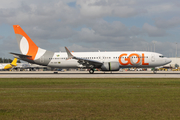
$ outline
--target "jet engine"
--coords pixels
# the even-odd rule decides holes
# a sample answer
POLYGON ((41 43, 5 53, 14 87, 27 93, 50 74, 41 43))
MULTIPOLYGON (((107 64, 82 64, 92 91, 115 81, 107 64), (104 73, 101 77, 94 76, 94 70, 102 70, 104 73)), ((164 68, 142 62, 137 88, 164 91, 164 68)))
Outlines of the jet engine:
POLYGON ((119 62, 103 62, 105 63, 101 66, 101 70, 104 71, 118 71, 119 69, 119 62))

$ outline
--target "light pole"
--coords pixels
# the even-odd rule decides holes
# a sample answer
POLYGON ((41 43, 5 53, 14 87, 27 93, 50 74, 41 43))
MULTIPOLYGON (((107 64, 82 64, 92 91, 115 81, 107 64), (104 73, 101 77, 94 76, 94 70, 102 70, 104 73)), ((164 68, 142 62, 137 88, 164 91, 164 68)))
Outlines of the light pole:
POLYGON ((155 41, 153 41, 154 45, 154 53, 155 51, 155 41))
POLYGON ((151 47, 151 53, 152 51, 152 43, 150 47, 151 47))
POLYGON ((177 69, 177 42, 176 45, 176 60, 175 69, 177 69))
POLYGON ((177 42, 176 44, 176 59, 177 57, 177 42))

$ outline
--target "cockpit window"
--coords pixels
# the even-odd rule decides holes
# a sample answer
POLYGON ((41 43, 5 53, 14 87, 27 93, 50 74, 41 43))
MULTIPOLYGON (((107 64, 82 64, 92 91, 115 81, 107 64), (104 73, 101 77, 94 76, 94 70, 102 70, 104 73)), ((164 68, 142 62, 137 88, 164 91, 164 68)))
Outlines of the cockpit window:
POLYGON ((162 55, 159 56, 160 58, 164 58, 164 56, 162 55))

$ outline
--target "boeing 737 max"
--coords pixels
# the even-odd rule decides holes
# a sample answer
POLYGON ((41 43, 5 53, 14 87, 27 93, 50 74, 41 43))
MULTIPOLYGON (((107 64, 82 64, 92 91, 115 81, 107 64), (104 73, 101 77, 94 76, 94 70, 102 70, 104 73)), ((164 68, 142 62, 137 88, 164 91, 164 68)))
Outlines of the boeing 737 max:
POLYGON ((160 66, 162 66, 171 62, 171 60, 165 57, 161 54, 153 52, 124 51, 108 52, 70 52, 66 46, 65 48, 66 52, 54 52, 48 51, 44 49, 39 48, 31 39, 22 29, 19 25, 13 25, 17 40, 21 53, 22 54, 14 53, 10 53, 12 54, 17 58, 26 61, 30 63, 42 65, 51 67, 60 68, 87 68, 89 69, 89 73, 94 73, 94 68, 97 68, 103 71, 117 71, 121 68, 126 67, 149 68, 154 68, 160 66))

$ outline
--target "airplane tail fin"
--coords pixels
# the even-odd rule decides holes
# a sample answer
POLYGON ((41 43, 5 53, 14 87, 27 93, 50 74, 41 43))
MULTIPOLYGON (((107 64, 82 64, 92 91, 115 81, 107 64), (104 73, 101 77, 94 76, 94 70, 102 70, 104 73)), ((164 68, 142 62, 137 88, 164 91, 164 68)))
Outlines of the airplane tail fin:
POLYGON ((16 35, 17 41, 19 45, 20 50, 23 55, 31 56, 32 57, 27 59, 34 60, 40 58, 46 51, 46 50, 39 48, 31 39, 23 30, 19 25, 13 25, 14 31, 16 35))
POLYGON ((17 58, 14 58, 14 59, 11 64, 13 66, 17 66, 16 62, 17 64, 17 58))

